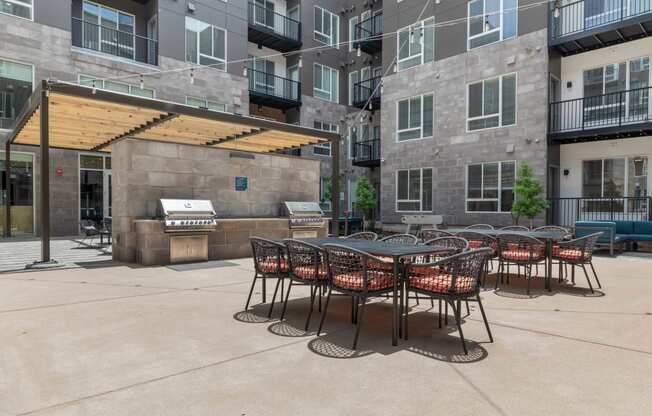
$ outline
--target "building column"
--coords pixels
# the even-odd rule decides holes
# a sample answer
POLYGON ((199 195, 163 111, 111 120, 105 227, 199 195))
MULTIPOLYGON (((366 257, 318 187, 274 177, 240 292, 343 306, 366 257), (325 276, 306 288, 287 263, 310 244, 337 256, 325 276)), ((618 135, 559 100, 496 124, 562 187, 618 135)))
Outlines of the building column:
POLYGON ((41 183, 40 192, 40 196, 41 235, 41 263, 49 263, 51 259, 50 254, 50 203, 49 199, 50 183, 49 144, 49 95, 47 81, 43 81, 42 87, 40 109, 40 169, 41 183))
POLYGON ((332 234, 335 236, 339 236, 340 199, 340 149, 341 137, 331 142, 331 163, 332 167, 331 180, 331 192, 332 234))
POLYGON ((5 215, 4 236, 8 238, 11 237, 11 214, 10 193, 11 189, 10 185, 11 171, 11 165, 10 142, 8 139, 5 146, 5 169, 6 179, 5 202, 5 215))

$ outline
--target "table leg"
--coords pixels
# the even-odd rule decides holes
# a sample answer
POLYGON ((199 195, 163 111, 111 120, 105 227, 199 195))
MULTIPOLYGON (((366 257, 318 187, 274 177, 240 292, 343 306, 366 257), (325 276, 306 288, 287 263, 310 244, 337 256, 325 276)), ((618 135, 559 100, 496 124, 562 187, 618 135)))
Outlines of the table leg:
POLYGON ((393 304, 392 327, 392 345, 394 346, 398 345, 398 288, 398 282, 399 268, 398 263, 399 259, 395 257, 393 264, 393 272, 394 276, 393 287, 393 304))

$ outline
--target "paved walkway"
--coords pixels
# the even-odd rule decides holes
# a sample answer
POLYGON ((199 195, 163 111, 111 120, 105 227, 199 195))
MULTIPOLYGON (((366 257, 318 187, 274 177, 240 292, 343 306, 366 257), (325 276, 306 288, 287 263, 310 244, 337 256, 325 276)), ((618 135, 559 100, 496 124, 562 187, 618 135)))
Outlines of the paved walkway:
MULTIPOLYGON (((349 350, 355 328, 350 322, 350 299, 333 297, 322 337, 314 335, 320 314, 315 311, 309 332, 304 332, 308 290, 293 286, 285 322, 279 322, 280 307, 268 321, 266 305, 255 305, 251 311, 242 312, 253 271, 251 259, 216 263, 213 268, 117 266, 0 274, 0 415, 191 416, 382 415, 519 415, 651 415, 652 331, 652 259, 630 257, 626 259, 601 257, 595 261, 604 289, 591 295, 581 275, 576 286, 554 284, 552 293, 545 292, 537 279, 531 299, 526 296, 524 280, 513 278, 509 286, 482 292, 495 343, 489 343, 478 309, 474 304, 462 327, 469 342, 469 356, 463 355, 455 327, 436 328, 437 310, 426 301, 411 306, 410 339, 391 346, 391 301, 376 300, 366 308, 358 351, 349 350)), ((261 296, 258 287, 253 299, 258 304, 261 296)))
MULTIPOLYGON (((64 239, 53 239, 51 242, 51 257, 58 262, 64 267, 80 267, 96 265, 111 261, 111 246, 103 246, 103 248, 92 247, 86 244, 80 244, 81 238, 68 238, 64 239)), ((41 247, 40 240, 35 239, 23 240, 5 240, 0 240, 0 272, 24 270, 26 265, 40 259, 41 253, 41 247)), ((92 244, 97 244, 99 240, 95 239, 92 244)))

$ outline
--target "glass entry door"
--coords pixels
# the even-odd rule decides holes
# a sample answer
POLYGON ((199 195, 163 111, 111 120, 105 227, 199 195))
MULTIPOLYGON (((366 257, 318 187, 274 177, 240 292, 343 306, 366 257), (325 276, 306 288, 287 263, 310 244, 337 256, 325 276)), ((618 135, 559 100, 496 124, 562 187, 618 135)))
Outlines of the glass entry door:
POLYGON ((111 199, 112 195, 111 182, 110 157, 97 155, 86 155, 82 154, 79 159, 80 163, 80 221, 90 221, 100 227, 106 217, 111 216, 111 199))
POLYGON ((7 177, 6 170, 5 152, 0 151, 0 238, 4 235, 6 209, 6 205, 10 203, 11 223, 11 236, 29 235, 33 234, 34 218, 33 193, 33 154, 29 153, 11 152, 10 171, 10 178, 7 177))

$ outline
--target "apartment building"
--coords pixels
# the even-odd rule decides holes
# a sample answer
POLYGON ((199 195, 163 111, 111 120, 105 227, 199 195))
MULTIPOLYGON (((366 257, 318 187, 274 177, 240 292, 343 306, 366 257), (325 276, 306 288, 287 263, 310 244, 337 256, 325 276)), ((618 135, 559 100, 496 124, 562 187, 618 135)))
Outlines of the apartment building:
MULTIPOLYGON (((356 182, 366 175, 378 190, 379 209, 374 218, 386 226, 399 223, 401 215, 423 213, 444 214, 448 223, 512 224, 511 208, 516 170, 526 160, 544 184, 553 204, 543 221, 568 224, 585 212, 595 215, 649 215, 648 189, 651 184, 647 169, 650 152, 649 58, 652 53, 652 0, 549 0, 418 0, 61 0, 0 0, 0 127, 8 128, 38 79, 50 78, 214 109, 252 115, 339 132, 347 139, 342 142, 340 186, 343 211, 354 211, 356 182), (191 64, 206 66, 192 71, 164 72, 191 64)), ((80 219, 100 219, 111 214, 110 155, 52 150, 52 186, 53 235, 74 235, 80 219)), ((12 203, 12 234, 38 234, 34 221, 38 207, 38 154, 33 148, 17 148, 12 153, 12 177, 1 203, 12 203)), ((330 175, 331 150, 328 146, 312 146, 291 152, 321 161, 323 179, 330 175)), ((326 180, 322 179, 323 208, 329 211, 326 180)))

